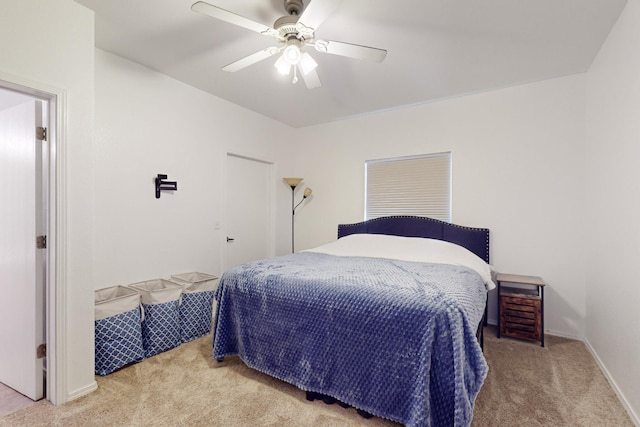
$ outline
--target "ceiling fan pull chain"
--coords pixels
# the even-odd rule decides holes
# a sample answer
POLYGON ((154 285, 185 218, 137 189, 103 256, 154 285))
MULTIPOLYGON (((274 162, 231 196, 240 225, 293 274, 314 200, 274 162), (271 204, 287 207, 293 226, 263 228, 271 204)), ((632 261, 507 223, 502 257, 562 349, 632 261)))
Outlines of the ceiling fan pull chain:
POLYGON ((297 73, 298 67, 299 66, 295 65, 293 67, 293 78, 292 83, 295 84, 298 82, 298 78, 297 73))

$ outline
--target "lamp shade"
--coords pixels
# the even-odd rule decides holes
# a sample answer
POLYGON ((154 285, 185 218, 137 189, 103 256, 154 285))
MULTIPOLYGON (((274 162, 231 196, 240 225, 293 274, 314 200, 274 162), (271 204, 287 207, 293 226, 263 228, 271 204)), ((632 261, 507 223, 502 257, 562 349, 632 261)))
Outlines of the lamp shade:
POLYGON ((299 47, 295 44, 289 44, 284 50, 282 56, 286 62, 292 65, 297 65, 300 61, 302 54, 299 47))
POLYGON ((312 189, 307 187, 307 189, 306 187, 303 194, 304 198, 305 198, 309 197, 312 193, 312 189))
POLYGON ((307 75, 316 68, 318 64, 316 62, 306 51, 302 55, 298 64, 301 70, 304 75, 307 75))
POLYGON ((285 60, 284 56, 280 56, 274 65, 280 74, 286 75, 290 74, 291 64, 285 60))
POLYGON ((287 178, 283 178, 283 179, 287 184, 293 188, 294 188, 300 184, 303 180, 303 178, 296 178, 291 177, 287 178))

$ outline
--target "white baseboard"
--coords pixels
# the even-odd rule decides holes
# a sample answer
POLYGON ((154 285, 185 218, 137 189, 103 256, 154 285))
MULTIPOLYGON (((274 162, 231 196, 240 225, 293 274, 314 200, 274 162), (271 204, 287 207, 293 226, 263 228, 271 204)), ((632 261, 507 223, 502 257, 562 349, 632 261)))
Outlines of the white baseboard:
POLYGON ((635 412, 616 383, 611 376, 606 367, 601 360, 587 339, 586 338, 582 340, 598 365, 600 369, 616 394, 621 403, 636 426, 640 427, 640 417, 635 412))
POLYGON ((573 335, 573 334, 546 329, 545 332, 544 330, 545 335, 550 335, 569 339, 576 340, 584 342, 586 340, 581 336, 573 335))
POLYGON ((90 393, 96 390, 97 390, 98 386, 96 381, 93 381, 92 383, 86 386, 76 390, 68 394, 66 401, 66 402, 77 399, 90 393))

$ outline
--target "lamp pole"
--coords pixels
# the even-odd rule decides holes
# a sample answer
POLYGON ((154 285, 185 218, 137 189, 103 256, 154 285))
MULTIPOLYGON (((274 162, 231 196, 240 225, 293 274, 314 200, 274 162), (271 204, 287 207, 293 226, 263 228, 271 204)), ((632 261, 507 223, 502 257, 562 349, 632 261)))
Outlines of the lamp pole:
POLYGON ((294 201, 294 195, 296 186, 292 185, 291 184, 292 194, 292 198, 291 196, 292 202, 291 204, 292 208, 292 217, 291 221, 292 237, 292 253, 295 253, 295 248, 294 250, 295 245, 294 230, 295 230, 294 223, 295 210, 294 201))
POLYGON ((292 216, 291 220, 292 234, 291 238, 292 240, 292 253, 296 252, 295 251, 295 247, 294 226, 294 220, 295 210, 294 201, 295 189, 303 180, 303 178, 286 177, 288 178, 283 178, 283 180, 286 184, 290 186, 292 193, 292 216))
POLYGON ((294 224, 295 212, 296 208, 308 197, 312 194, 312 190, 309 188, 305 188, 302 200, 295 206, 295 190, 298 185, 303 181, 303 178, 282 178, 290 187, 292 191, 292 216, 291 220, 292 236, 292 253, 295 253, 295 228, 294 224))
MULTIPOLYGON (((292 254, 294 251, 294 245, 293 241, 294 231, 294 223, 295 209, 307 198, 312 194, 312 190, 309 188, 305 188, 303 195, 303 197, 298 204, 293 207, 292 212, 292 254)), ((292 207, 293 205, 293 198, 294 200, 293 194, 293 190, 292 193, 292 207)))

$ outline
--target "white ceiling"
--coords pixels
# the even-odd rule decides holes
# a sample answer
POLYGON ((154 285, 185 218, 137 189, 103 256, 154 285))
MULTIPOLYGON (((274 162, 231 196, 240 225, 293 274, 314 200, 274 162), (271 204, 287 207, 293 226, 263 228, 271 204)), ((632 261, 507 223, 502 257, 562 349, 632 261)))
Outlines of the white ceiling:
MULTIPOLYGON (((189 7, 197 0, 75 0, 95 11, 96 46, 141 64, 205 91, 294 127, 306 126, 364 114, 582 72, 587 70, 628 0, 345 0, 316 30, 315 37, 387 49, 387 57, 382 64, 309 51, 319 65, 317 69, 323 87, 310 90, 301 81, 293 86, 290 76, 279 75, 273 65, 277 57, 272 57, 235 73, 224 72, 220 68, 238 59, 274 44, 273 39, 192 11, 189 7)), ((205 0, 209 3, 271 27, 277 18, 285 15, 283 0, 205 0)))

